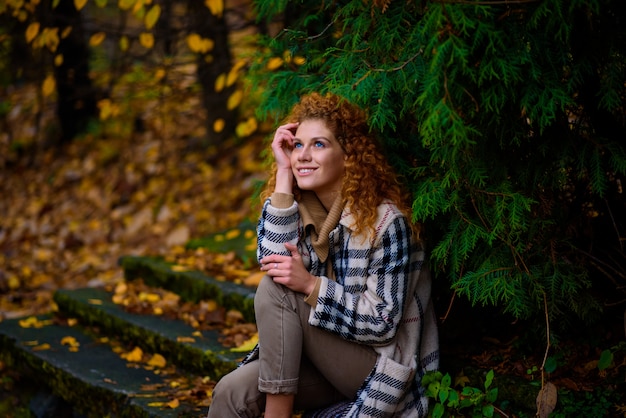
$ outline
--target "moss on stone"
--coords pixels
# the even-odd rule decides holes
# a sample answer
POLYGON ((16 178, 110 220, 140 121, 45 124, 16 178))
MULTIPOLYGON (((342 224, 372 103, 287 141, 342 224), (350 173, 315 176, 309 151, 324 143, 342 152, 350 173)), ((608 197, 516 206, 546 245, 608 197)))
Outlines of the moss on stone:
POLYGON ((126 343, 138 345, 145 351, 162 354, 171 362, 190 371, 218 378, 229 372, 236 366, 238 355, 232 353, 217 341, 218 335, 216 331, 204 331, 205 338, 194 337, 194 329, 181 321, 170 320, 156 316, 129 313, 111 301, 111 296, 108 292, 98 289, 87 288, 72 290, 58 290, 53 297, 60 310, 67 315, 79 318, 81 323, 99 327, 105 335, 113 335, 126 343), (178 337, 191 337, 196 341, 182 343, 178 341, 178 337), (92 304, 93 299, 100 300, 98 304, 92 304))
POLYGON ((226 308, 239 310, 247 321, 254 322, 254 289, 226 281, 219 281, 198 271, 172 271, 172 264, 168 263, 161 258, 156 257, 124 256, 118 261, 124 270, 126 280, 142 279, 149 286, 164 288, 177 294, 185 301, 197 302, 201 300, 213 299, 226 308))

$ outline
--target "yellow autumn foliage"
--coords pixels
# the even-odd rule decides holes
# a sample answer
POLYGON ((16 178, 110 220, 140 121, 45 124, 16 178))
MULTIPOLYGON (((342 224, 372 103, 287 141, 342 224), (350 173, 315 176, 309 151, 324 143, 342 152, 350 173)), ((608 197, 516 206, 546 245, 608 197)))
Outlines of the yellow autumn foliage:
POLYGON ((77 11, 79 11, 83 9, 87 3, 87 0, 74 0, 74 5, 77 11))
POLYGON ((92 35, 89 40, 89 45, 93 47, 95 47, 99 45, 105 40, 106 36, 107 35, 103 32, 97 32, 92 35))
POLYGON ((38 22, 33 22, 31 23, 30 23, 26 30, 25 35, 25 36, 27 43, 29 43, 33 41, 38 34, 39 32, 40 27, 40 23, 38 22))
POLYGON ((227 103, 227 108, 230 112, 236 108, 240 105, 243 98, 243 91, 241 90, 237 90, 228 98, 227 103))
POLYGON ((151 49, 154 45, 155 39, 154 40, 154 35, 151 33, 144 32, 139 35, 139 41, 142 46, 147 49, 151 49))
POLYGON ((166 360, 161 354, 155 353, 150 359, 147 364, 154 367, 163 368, 166 366, 166 360))
POLYGON ((128 361, 129 362, 139 362, 142 360, 143 356, 143 352, 141 348, 140 347, 136 347, 130 352, 126 353, 122 353, 120 357, 128 361))
POLYGON ((218 17, 221 17, 223 13, 224 7, 224 1, 222 0, 205 0, 205 5, 208 7, 212 14, 218 17))
POLYGON ((42 84, 42 93, 44 97, 47 97, 53 94, 56 88, 56 80, 55 80, 53 75, 48 75, 44 80, 42 84))
POLYGON ((157 4, 156 4, 149 10, 145 17, 144 24, 145 22, 146 29, 150 30, 154 27, 160 16, 161 12, 161 7, 157 4))
POLYGON ((206 53, 212 50, 214 45, 214 41, 210 39, 202 38, 198 33, 193 33, 188 35, 186 39, 187 44, 189 48, 192 52, 199 53, 206 53))
POLYGON ((219 118, 215 120, 213 124, 213 130, 215 133, 219 133, 222 132, 225 126, 225 122, 223 118, 219 118))

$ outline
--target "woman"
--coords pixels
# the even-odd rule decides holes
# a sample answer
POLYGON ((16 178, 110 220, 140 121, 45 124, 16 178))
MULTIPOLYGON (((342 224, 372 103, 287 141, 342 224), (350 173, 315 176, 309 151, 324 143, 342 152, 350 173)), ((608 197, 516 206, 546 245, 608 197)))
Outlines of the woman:
POLYGON ((325 410, 316 416, 379 417, 383 416, 416 417, 426 416, 428 403, 420 383, 422 374, 439 366, 436 324, 430 300, 430 278, 424 264, 424 253, 418 238, 419 227, 409 224, 409 210, 399 184, 369 131, 365 112, 337 96, 312 94, 302 98, 292 111, 287 123, 277 129, 271 145, 275 160, 274 171, 265 194, 266 198, 258 225, 258 253, 261 269, 267 273, 259 285, 255 298, 255 310, 260 342, 238 368, 223 378, 215 387, 208 417, 291 417, 294 410, 325 410))

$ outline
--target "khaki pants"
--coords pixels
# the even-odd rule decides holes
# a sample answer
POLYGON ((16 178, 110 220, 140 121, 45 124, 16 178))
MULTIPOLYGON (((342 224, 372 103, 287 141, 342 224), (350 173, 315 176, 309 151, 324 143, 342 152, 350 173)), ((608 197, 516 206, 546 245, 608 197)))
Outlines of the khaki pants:
POLYGON ((265 393, 296 394, 295 405, 296 410, 320 408, 347 398, 351 400, 376 364, 377 354, 371 347, 347 341, 332 333, 310 326, 307 321, 311 307, 303 301, 303 296, 275 283, 266 275, 259 285, 255 298, 255 310, 259 336, 260 358, 238 368, 221 379, 216 386, 208 417, 212 418, 247 417, 260 417, 265 407, 265 393))

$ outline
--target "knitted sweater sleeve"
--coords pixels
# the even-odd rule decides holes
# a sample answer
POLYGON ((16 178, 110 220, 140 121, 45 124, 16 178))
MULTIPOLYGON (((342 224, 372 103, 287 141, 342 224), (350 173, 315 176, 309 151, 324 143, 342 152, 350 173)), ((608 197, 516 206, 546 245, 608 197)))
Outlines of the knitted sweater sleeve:
POLYGON ((259 262, 265 256, 274 254, 287 255, 291 255, 285 248, 284 243, 289 242, 297 244, 299 235, 298 231, 299 219, 299 215, 296 203, 291 198, 291 204, 287 207, 282 207, 272 206, 272 199, 267 199, 264 204, 259 221, 257 225, 257 258, 259 262))
POLYGON ((412 248, 409 225, 404 217, 398 216, 390 222, 384 230, 380 231, 380 238, 375 242, 373 247, 354 252, 354 256, 347 259, 349 265, 345 279, 334 281, 322 277, 317 302, 309 318, 309 323, 340 335, 345 339, 376 346, 388 344, 395 336, 403 313, 411 267, 410 252, 412 248))

